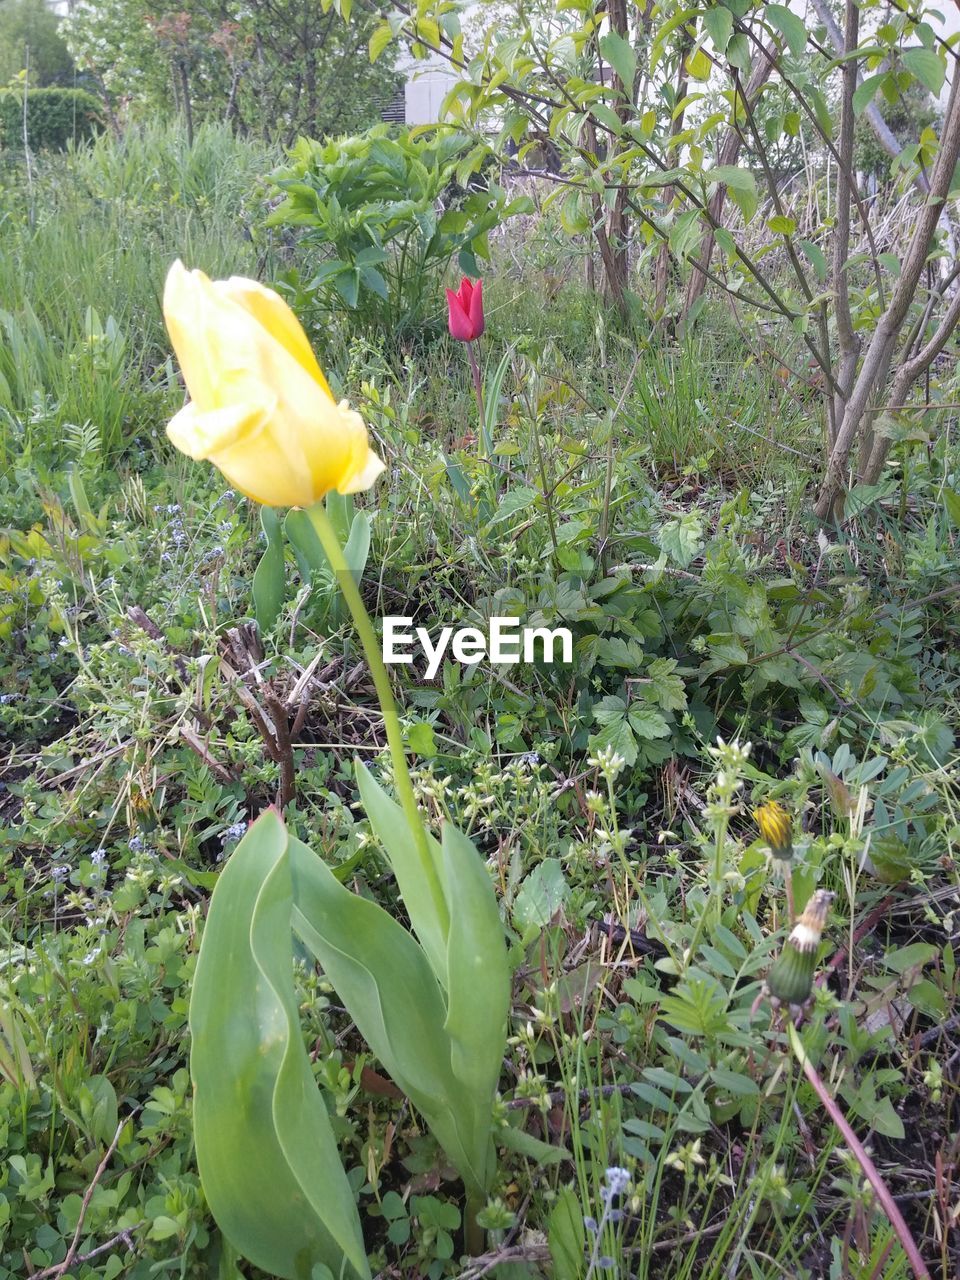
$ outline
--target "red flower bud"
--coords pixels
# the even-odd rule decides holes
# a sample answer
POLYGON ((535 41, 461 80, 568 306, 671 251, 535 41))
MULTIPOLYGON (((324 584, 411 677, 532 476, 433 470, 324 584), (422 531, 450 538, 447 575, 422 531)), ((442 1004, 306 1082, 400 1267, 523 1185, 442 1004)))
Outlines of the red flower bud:
POLYGON ((469 279, 464 278, 457 293, 447 288, 449 331, 454 339, 464 342, 469 342, 481 336, 485 327, 482 296, 482 280, 478 280, 474 286, 469 279))

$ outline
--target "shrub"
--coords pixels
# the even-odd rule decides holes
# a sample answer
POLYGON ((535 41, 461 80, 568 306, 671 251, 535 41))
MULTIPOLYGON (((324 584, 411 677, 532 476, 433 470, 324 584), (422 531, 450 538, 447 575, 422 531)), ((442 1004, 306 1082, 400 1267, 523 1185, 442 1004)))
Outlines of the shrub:
MULTIPOLYGON (((104 125, 100 103, 84 89, 48 87, 27 90, 27 136, 32 150, 65 150, 69 140, 80 141, 94 137, 104 125)), ((8 148, 23 148, 23 91, 15 89, 0 90, 0 146, 8 148)))

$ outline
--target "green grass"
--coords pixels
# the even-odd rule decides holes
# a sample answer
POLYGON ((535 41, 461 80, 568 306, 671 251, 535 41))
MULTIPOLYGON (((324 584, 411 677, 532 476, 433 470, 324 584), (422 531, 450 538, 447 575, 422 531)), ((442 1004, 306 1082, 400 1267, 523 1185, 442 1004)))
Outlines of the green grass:
POLYGON ((56 460, 64 424, 97 423, 104 454, 120 450, 138 435, 149 435, 168 415, 177 393, 171 386, 159 301, 166 269, 176 256, 215 275, 257 273, 269 267, 270 241, 254 246, 250 223, 259 216, 257 182, 277 159, 271 151, 238 141, 226 129, 204 125, 190 148, 174 129, 157 126, 131 131, 120 143, 105 135, 92 145, 61 157, 41 157, 28 184, 23 166, 11 158, 4 163, 0 207, 5 244, 0 260, 0 414, 0 465, 24 448, 56 460), (118 336, 111 354, 90 338, 97 325, 115 324, 118 336))

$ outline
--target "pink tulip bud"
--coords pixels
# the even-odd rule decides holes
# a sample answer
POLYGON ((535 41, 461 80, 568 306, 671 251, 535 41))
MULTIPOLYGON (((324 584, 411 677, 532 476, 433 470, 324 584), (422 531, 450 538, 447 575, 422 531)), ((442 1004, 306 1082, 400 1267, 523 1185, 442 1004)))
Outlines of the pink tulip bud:
POLYGON ((449 331, 454 339, 464 342, 470 342, 482 335, 485 327, 482 296, 482 280, 478 280, 474 286, 468 278, 464 278, 457 293, 447 288, 449 331))

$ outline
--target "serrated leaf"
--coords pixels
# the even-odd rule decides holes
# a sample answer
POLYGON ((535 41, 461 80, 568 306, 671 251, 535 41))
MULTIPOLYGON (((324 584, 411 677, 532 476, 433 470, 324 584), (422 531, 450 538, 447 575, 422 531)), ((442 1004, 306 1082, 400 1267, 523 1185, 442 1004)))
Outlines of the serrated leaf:
POLYGON ((626 714, 626 704, 623 699, 615 695, 607 695, 593 706, 593 717, 599 723, 604 725, 614 723, 624 718, 626 714))
POLYGON ((630 706, 627 716, 627 722, 638 739, 643 740, 654 740, 669 736, 670 728, 663 715, 648 703, 635 703, 630 706))
POLYGON ((805 47, 807 34, 805 25, 801 18, 784 5, 776 4, 766 4, 763 9, 763 15, 770 23, 783 37, 792 56, 798 57, 802 54, 805 47))
POLYGON ((709 35, 714 46, 718 53, 724 52, 733 33, 733 17, 729 9, 722 5, 707 10, 703 16, 704 27, 709 35))
POLYGON ((945 79, 945 67, 938 54, 929 49, 918 47, 904 50, 900 56, 904 65, 936 98, 941 93, 945 79))
POLYGON ((768 219, 767 225, 773 233, 791 236, 796 232, 797 226, 796 221, 791 217, 780 215, 775 215, 768 219))
POLYGON ((646 695, 651 698, 664 710, 686 710, 687 698, 682 678, 673 673, 677 665, 677 660, 661 657, 655 659, 650 663, 646 673, 649 683, 645 690, 646 695))
POLYGON ((659 531, 659 545, 672 561, 685 570, 695 557, 700 549, 702 533, 702 524, 700 516, 695 512, 687 512, 679 518, 665 523, 659 531))
POLYGON ((598 733, 590 736, 589 745, 591 752, 595 754, 604 750, 611 750, 622 757, 627 767, 635 765, 638 753, 636 739, 625 717, 605 725, 598 733))

